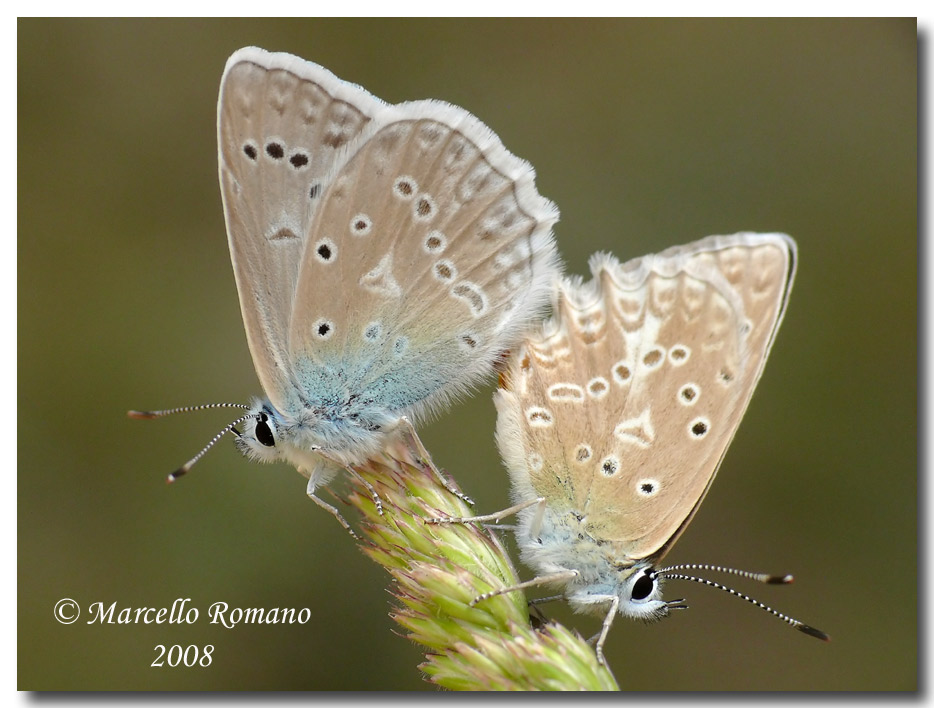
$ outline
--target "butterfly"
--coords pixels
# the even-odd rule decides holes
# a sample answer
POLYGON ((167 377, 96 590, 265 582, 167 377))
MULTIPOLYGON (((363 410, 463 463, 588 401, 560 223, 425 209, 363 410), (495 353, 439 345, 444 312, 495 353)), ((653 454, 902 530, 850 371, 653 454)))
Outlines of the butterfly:
MULTIPOLYGON (((556 207, 536 191, 533 167, 509 152, 491 130, 464 109, 432 99, 390 105, 317 65, 294 56, 250 47, 235 52, 225 65, 218 103, 219 174, 230 252, 249 349, 265 396, 252 401, 241 418, 227 426, 200 454, 169 477, 183 475, 223 433, 234 432, 238 449, 253 460, 289 462, 308 478, 307 495, 347 523, 314 493, 346 466, 360 463, 384 449, 389 441, 414 432, 414 422, 437 412, 492 373, 493 364, 548 303, 550 287, 561 269, 551 228, 559 216, 556 207)), ((154 417, 176 411, 130 412, 137 417, 154 417)))
MULTIPOLYGON (((605 638, 616 614, 651 622, 685 606, 684 600, 663 601, 662 584, 668 578, 694 579, 762 604, 711 581, 674 572, 686 569, 718 570, 772 583, 790 582, 792 576, 774 576, 701 565, 658 567, 697 511, 711 484, 753 394, 786 309, 797 262, 796 243, 784 234, 741 233, 730 236, 716 236, 623 263, 608 254, 595 254, 590 261, 592 280, 564 278, 556 289, 552 317, 530 334, 512 355, 494 402, 498 411, 496 441, 511 478, 514 506, 498 513, 466 520, 494 521, 517 512, 517 542, 523 561, 538 571, 537 578, 479 596, 474 605, 491 596, 539 585, 558 585, 574 610, 603 613, 605 618, 595 649, 602 664, 605 638)), ((821 631, 765 608, 807 634, 828 639, 821 631)))

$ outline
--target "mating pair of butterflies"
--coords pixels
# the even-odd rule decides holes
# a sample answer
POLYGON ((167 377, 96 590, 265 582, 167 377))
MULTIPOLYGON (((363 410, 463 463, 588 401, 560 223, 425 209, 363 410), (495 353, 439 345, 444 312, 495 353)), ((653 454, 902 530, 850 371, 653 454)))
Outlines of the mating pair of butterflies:
MULTIPOLYGON (((433 100, 391 105, 299 57, 247 47, 230 56, 222 79, 218 109, 219 171, 229 244, 249 347, 266 398, 255 402, 223 432, 234 432, 239 450, 259 461, 289 461, 308 479, 307 495, 342 518, 314 494, 343 468, 373 457, 400 435, 418 444, 411 422, 438 411, 489 375, 497 359, 510 351, 503 387, 494 396, 498 413, 496 439, 511 476, 522 556, 540 575, 522 586, 559 583, 574 608, 607 612, 597 654, 615 614, 657 619, 682 603, 661 600, 661 583, 681 568, 656 569, 704 498, 753 393, 786 308, 796 266, 796 244, 786 235, 745 233, 706 239, 622 264, 608 254, 591 258, 592 281, 562 277, 552 230, 559 211, 536 191, 533 167, 510 153, 491 130, 461 108, 433 100), (551 319, 538 321, 550 303, 551 319)), ((780 615, 800 630, 825 638, 819 631, 780 615)), ((186 472, 204 451, 170 477, 186 472)), ((134 414, 153 418, 166 411, 134 414)))

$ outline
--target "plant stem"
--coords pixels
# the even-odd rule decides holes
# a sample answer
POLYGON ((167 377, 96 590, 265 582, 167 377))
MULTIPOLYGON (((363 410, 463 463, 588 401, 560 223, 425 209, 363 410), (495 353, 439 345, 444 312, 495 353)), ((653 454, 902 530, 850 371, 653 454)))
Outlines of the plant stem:
POLYGON ((408 638, 427 648, 426 661, 419 666, 430 682, 454 690, 619 690, 611 672, 597 662, 593 649, 576 634, 553 622, 538 629, 531 627, 525 595, 517 591, 493 597, 474 606, 470 604, 479 594, 519 582, 515 570, 498 537, 478 524, 428 524, 425 520, 432 517, 460 517, 473 515, 469 507, 442 486, 431 471, 400 445, 354 470, 374 488, 382 501, 383 515, 378 512, 372 494, 356 479, 349 501, 362 515, 363 551, 392 575, 392 591, 401 604, 391 617, 407 631, 408 638))

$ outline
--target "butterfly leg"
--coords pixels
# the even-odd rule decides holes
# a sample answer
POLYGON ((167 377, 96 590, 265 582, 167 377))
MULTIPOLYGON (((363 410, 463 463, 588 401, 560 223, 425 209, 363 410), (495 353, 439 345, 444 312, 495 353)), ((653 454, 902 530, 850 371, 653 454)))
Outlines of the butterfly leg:
POLYGON ((513 506, 498 512, 485 515, 469 517, 431 517, 423 519, 425 523, 434 524, 449 524, 480 523, 497 522, 522 510, 536 504, 544 504, 545 498, 536 498, 513 506))
POLYGON ((598 661, 602 666, 607 667, 606 661, 603 653, 603 649, 609 630, 618 611, 620 600, 619 596, 613 596, 610 602, 610 608, 605 618, 595 646, 595 650, 598 661))
POLYGON ((319 506, 333 515, 345 530, 356 540, 360 540, 360 537, 353 530, 349 524, 335 507, 315 495, 316 486, 313 475, 309 480, 306 490, 307 496, 319 506))
POLYGON ((574 570, 568 570, 541 576, 540 576, 513 586, 505 587, 482 594, 473 599, 468 605, 472 607, 486 600, 496 596, 532 587, 549 584, 570 581, 579 575, 578 571, 574 570))
POLYGON ((348 466, 347 471, 356 479, 368 490, 374 502, 377 512, 382 516, 383 514, 382 501, 375 489, 371 484, 352 468, 348 466))
POLYGON ((527 605, 530 611, 530 618, 533 628, 539 629, 547 625, 548 619, 542 611, 539 606, 546 603, 562 599, 566 596, 559 594, 540 598, 527 599, 527 605))
POLYGON ((546 603, 563 599, 565 597, 562 593, 557 595, 547 596, 546 597, 530 599, 526 602, 530 606, 534 606, 546 603))
POLYGON ((410 443, 410 449, 413 449, 417 454, 421 463, 429 468, 444 487, 447 490, 469 505, 475 504, 472 499, 453 487, 443 474, 435 465, 430 454, 424 446, 416 432, 414 426, 405 415, 400 418, 400 424, 403 428, 405 437, 407 437, 410 443))
MULTIPOLYGON (((379 514, 383 515, 381 499, 375 489, 351 467, 330 456, 324 449, 316 446, 312 450, 322 459, 309 479, 309 488, 312 493, 318 485, 323 485, 336 476, 340 471, 345 470, 363 484, 370 493, 379 514)), ((308 496, 313 496, 310 492, 308 496)))

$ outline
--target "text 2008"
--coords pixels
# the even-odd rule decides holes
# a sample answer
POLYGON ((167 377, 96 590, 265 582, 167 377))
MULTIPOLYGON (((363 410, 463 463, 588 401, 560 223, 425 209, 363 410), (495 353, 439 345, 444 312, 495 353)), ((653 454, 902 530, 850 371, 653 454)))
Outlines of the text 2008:
POLYGON ((160 644, 155 647, 158 655, 150 666, 157 667, 165 666, 174 667, 182 666, 189 667, 199 666, 204 667, 210 666, 212 662, 213 645, 206 645, 202 648, 195 645, 184 647, 177 645, 167 646, 160 644))

